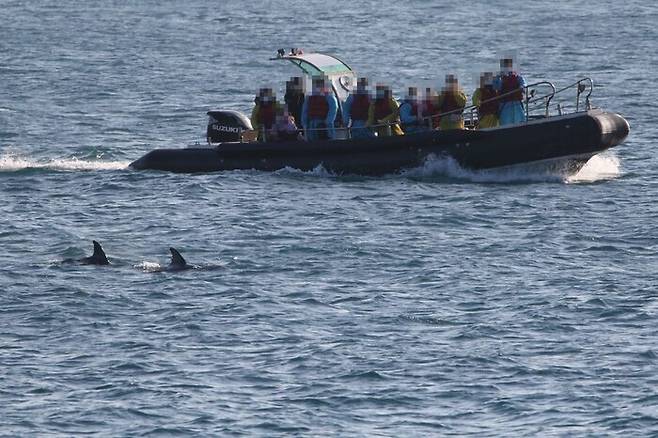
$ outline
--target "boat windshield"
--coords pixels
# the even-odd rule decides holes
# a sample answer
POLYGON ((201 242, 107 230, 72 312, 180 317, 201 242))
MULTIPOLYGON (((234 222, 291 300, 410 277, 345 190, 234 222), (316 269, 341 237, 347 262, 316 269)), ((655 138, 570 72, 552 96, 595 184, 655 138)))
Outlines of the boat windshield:
POLYGON ((319 53, 301 53, 297 52, 288 54, 281 54, 281 50, 279 56, 270 59, 273 60, 285 60, 292 63, 303 71, 307 75, 312 77, 315 76, 324 75, 331 81, 333 90, 341 105, 346 100, 356 80, 356 73, 345 63, 341 60, 331 55, 319 53))

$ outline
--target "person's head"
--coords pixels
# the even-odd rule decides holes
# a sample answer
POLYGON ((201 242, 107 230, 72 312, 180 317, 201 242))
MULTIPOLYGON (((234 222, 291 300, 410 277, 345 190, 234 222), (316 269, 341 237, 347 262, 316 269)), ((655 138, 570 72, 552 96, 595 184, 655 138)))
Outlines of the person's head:
POLYGON ((365 77, 359 77, 357 81, 357 92, 363 93, 367 91, 368 83, 368 79, 365 77))
POLYGON ((258 92, 256 94, 254 101, 257 104, 261 102, 263 97, 265 94, 265 88, 259 88, 258 92))
POLYGON ((376 98, 385 98, 386 86, 382 84, 377 84, 375 90, 376 98))
POLYGON ((273 88, 269 88, 265 87, 259 90, 259 94, 258 98, 260 102, 264 103, 271 102, 275 100, 275 95, 272 89, 273 88))
POLYGON ((447 74, 445 77, 445 88, 450 91, 451 90, 457 90, 459 87, 458 80, 456 76, 452 74, 447 74))
POLYGON ((286 82, 286 87, 287 91, 301 91, 302 87, 302 81, 300 77, 291 77, 289 81, 286 82))
POLYGON ((482 87, 490 85, 492 85, 493 81, 493 72, 482 72, 480 76, 480 86, 482 87))
POLYGON ((312 87, 314 92, 323 92, 325 89, 325 78, 322 76, 314 76, 312 82, 312 87))
POLYGON ((513 59, 511 58, 504 58, 500 60, 500 66, 501 72, 505 73, 512 72, 513 70, 513 59))
POLYGON ((407 94, 407 98, 411 100, 413 100, 417 99, 418 95, 418 91, 417 88, 412 86, 413 87, 408 87, 407 94))

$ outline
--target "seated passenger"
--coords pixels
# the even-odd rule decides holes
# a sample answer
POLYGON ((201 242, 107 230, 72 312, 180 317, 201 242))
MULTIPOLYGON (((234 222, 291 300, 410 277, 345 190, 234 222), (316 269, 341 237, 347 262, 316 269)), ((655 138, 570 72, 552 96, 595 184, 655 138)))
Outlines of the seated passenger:
POLYGON ((289 113, 296 121, 300 121, 305 97, 303 83, 301 77, 291 77, 290 81, 286 81, 286 92, 284 98, 285 105, 287 106, 289 113))
POLYGON ((439 125, 439 117, 438 96, 431 87, 425 88, 425 95, 423 96, 422 103, 421 116, 424 124, 430 129, 438 129, 439 125))
POLYGON ((524 88, 526 85, 526 80, 513 69, 513 59, 509 58, 500 59, 500 63, 501 73, 493 80, 493 86, 499 93, 501 97, 499 108, 499 122, 501 126, 518 123, 525 122, 526 118, 523 104, 524 98, 524 88))
POLYGON ((480 86, 474 93, 471 100, 478 110, 478 129, 492 128, 498 126, 498 113, 500 101, 498 98, 498 93, 493 86, 493 72, 484 72, 480 77, 480 86))
POLYGON ((375 99, 370 103, 367 126, 373 128, 379 137, 394 135, 404 135, 399 125, 399 103, 393 98, 391 88, 383 85, 377 85, 375 99))
POLYGON ((400 106, 400 120, 402 125, 401 127, 405 134, 429 130, 429 121, 422 118, 422 103, 419 101, 416 87, 409 87, 407 95, 400 106))
POLYGON ((252 127, 258 131, 258 141, 267 141, 267 136, 266 131, 271 130, 275 122, 278 105, 276 101, 276 97, 271 88, 261 88, 255 99, 255 106, 252 111, 251 118, 252 127))
POLYGON ((277 109, 276 121, 273 127, 271 137, 276 141, 293 141, 298 139, 299 132, 293 116, 289 114, 287 108, 285 107, 277 109))
POLYGON ((441 115, 439 123, 439 128, 443 130, 456 129, 464 129, 464 123, 463 112, 466 102, 466 96, 459 86, 457 78, 453 75, 446 75, 445 80, 445 85, 439 97, 438 105, 441 115))
POLYGON ((374 135, 366 126, 368 119, 368 112, 372 99, 367 88, 368 84, 367 78, 363 77, 358 79, 357 84, 357 88, 355 93, 350 94, 343 105, 343 123, 345 127, 351 127, 351 138, 365 138, 374 137, 374 135))
POLYGON ((338 108, 338 103, 333 93, 325 87, 325 81, 324 77, 314 77, 312 95, 306 96, 302 111, 302 123, 306 139, 309 141, 320 139, 331 139, 335 138, 334 124, 338 108))

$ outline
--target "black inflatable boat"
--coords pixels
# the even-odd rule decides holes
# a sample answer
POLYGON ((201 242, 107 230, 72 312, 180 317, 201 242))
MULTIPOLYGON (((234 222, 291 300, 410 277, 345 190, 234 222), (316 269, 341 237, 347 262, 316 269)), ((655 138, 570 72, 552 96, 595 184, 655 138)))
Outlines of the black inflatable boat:
MULTIPOLYGON (((558 91, 551 82, 541 82, 527 86, 525 92, 526 122, 514 125, 487 129, 433 130, 401 136, 393 136, 351 140, 348 127, 343 129, 342 139, 307 141, 302 140, 271 142, 245 141, 245 133, 253 133, 249 120, 241 113, 234 111, 210 111, 207 132, 208 146, 179 149, 156 149, 130 164, 135 169, 148 169, 177 172, 208 172, 243 169, 273 171, 287 167, 307 171, 321 166, 328 171, 337 174, 382 175, 420 166, 430 157, 451 157, 463 168, 477 170, 519 165, 538 164, 568 175, 576 173, 593 156, 623 142, 629 133, 629 125, 622 116, 591 107, 589 100, 594 85, 588 77, 558 91), (557 105, 556 115, 550 115, 551 103, 555 95, 573 88, 576 92, 575 111, 565 115, 561 104, 557 105), (535 89, 541 86, 549 87, 549 92, 541 96, 535 96, 535 89), (579 110, 581 94, 585 96, 585 110, 579 110), (540 110, 541 114, 533 115, 533 108, 540 110)), ((319 54, 292 54, 276 58, 291 61, 309 75, 319 72, 328 76, 340 105, 344 100, 356 77, 352 69, 335 57, 319 54)), ((469 106, 471 117, 466 119, 466 126, 475 127, 477 122, 473 108, 469 106)))

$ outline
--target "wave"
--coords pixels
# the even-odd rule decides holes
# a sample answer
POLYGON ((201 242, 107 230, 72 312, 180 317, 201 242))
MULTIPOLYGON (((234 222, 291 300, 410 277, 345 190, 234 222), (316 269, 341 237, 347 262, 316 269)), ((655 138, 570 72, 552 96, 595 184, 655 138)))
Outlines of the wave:
POLYGON ((572 183, 588 183, 615 178, 621 174, 620 167, 620 160, 609 152, 592 157, 578 173, 572 175, 566 168, 562 169, 547 166, 542 163, 531 163, 495 169, 479 170, 471 170, 463 168, 453 159, 449 157, 429 157, 422 166, 402 172, 402 175, 413 178, 419 178, 446 177, 480 183, 514 183, 537 182, 572 183))
POLYGON ((611 153, 605 153, 596 155, 590 159, 580 171, 576 174, 567 178, 566 182, 571 183, 587 183, 606 180, 615 179, 621 175, 621 163, 619 158, 611 153))
POLYGON ((401 175, 405 177, 416 179, 428 179, 441 177, 479 183, 501 183, 524 182, 559 182, 563 179, 558 175, 548 173, 534 170, 522 167, 511 167, 495 169, 479 170, 472 170, 464 168, 452 157, 441 157, 430 155, 421 166, 403 171, 401 175))
POLYGON ((323 164, 320 164, 311 170, 305 171, 292 167, 287 166, 274 172, 274 174, 279 175, 296 175, 301 176, 328 177, 337 177, 340 176, 324 168, 323 164))
MULTIPOLYGON (((389 175, 386 177, 418 179, 440 179, 457 180, 480 183, 525 183, 529 182, 576 183, 589 183, 613 179, 621 175, 621 167, 620 160, 609 151, 592 157, 578 173, 572 174, 566 168, 562 169, 547 166, 543 163, 519 165, 503 168, 484 170, 471 170, 463 168, 452 157, 445 157, 429 156, 423 165, 394 174, 389 175)), ((338 175, 319 165, 315 168, 308 171, 287 167, 273 173, 278 175, 289 176, 302 176, 347 179, 359 178, 359 175, 338 175)))
POLYGON ((74 158, 63 158, 43 160, 38 160, 30 158, 13 155, 2 155, 0 158, 0 173, 5 172, 17 172, 25 170, 34 170, 77 171, 108 170, 123 170, 128 168, 130 161, 85 160, 74 158))
POLYGON ((156 272, 160 272, 163 270, 163 266, 156 262, 153 262, 143 261, 133 266, 136 267, 134 268, 140 269, 145 272, 155 273, 156 272))

